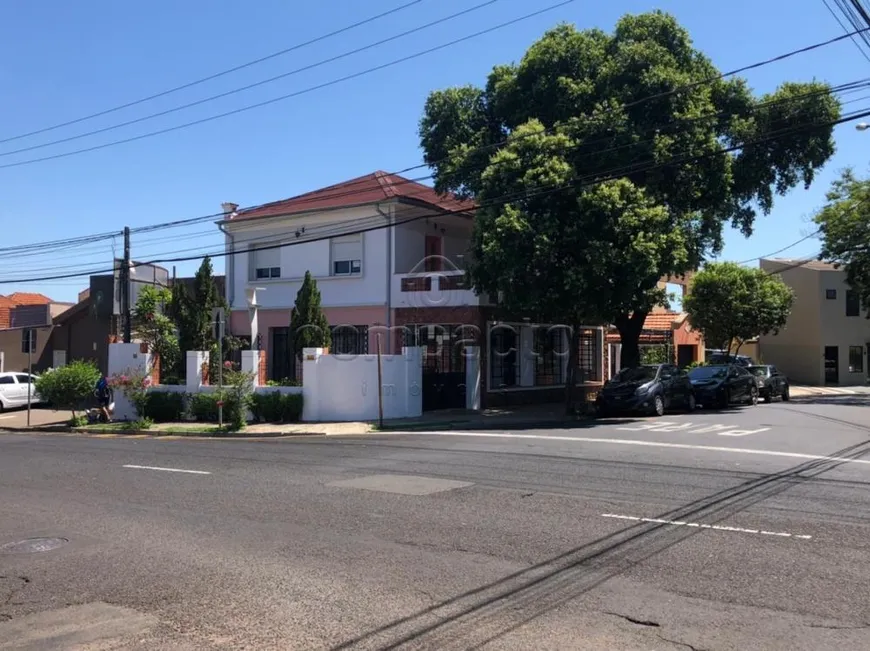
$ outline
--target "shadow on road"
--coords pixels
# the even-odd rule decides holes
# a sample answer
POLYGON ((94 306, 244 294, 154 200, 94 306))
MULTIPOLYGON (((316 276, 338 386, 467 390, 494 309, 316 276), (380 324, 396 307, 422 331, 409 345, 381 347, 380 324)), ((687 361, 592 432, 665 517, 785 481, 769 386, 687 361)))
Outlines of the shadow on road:
MULTIPOLYGON (((599 585, 700 532, 700 528, 674 527, 661 523, 639 523, 580 546, 496 581, 442 601, 415 613, 395 620, 333 647, 334 651, 363 648, 394 649, 410 643, 436 649, 479 649, 593 589, 599 585)), ((870 453, 870 441, 844 448, 825 459, 808 461, 781 472, 770 474, 715 493, 659 515, 656 519, 674 521, 692 521, 703 518, 705 524, 715 524, 788 489, 795 478, 808 479, 829 471, 851 459, 870 453)))

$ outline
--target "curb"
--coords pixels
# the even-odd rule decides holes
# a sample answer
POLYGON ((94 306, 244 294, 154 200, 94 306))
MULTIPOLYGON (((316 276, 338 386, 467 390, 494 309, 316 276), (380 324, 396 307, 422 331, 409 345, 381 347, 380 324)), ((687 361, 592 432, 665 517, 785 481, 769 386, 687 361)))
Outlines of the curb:
POLYGON ((571 419, 557 420, 516 421, 504 423, 481 423, 473 421, 456 421, 432 422, 424 424, 394 425, 386 425, 381 428, 374 427, 372 433, 398 431, 396 432, 413 431, 446 430, 502 430, 565 427, 580 427, 595 420, 591 417, 571 419))
POLYGON ((51 435, 81 436, 85 437, 140 438, 205 439, 240 440, 279 438, 295 438, 299 437, 328 436, 327 432, 276 432, 234 433, 227 435, 193 430, 189 432, 182 432, 163 430, 132 431, 127 429, 91 430, 83 428, 71 428, 67 427, 51 430, 34 426, 29 428, 25 427, 8 427, 0 428, 0 432, 7 433, 37 433, 51 435))

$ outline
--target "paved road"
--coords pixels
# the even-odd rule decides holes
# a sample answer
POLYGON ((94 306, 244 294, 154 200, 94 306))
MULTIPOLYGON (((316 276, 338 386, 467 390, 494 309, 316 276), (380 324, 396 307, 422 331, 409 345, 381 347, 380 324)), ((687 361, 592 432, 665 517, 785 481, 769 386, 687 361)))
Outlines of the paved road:
POLYGON ((454 432, 260 442, 131 440, 11 435, 0 436, 0 544, 35 537, 63 537, 70 541, 55 550, 27 553, 0 552, 0 649, 684 649, 856 649, 870 646, 870 405, 773 403, 729 412, 679 415, 647 420, 615 419, 586 428, 478 433, 454 432))

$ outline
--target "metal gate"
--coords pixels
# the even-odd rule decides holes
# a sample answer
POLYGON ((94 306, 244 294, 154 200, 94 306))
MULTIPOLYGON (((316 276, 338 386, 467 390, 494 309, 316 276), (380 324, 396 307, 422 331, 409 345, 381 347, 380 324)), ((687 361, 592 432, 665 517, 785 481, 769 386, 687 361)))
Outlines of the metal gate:
POLYGON ((404 330, 405 346, 419 346, 423 348, 422 355, 422 409, 426 411, 466 407, 466 362, 463 343, 463 326, 446 324, 407 326, 404 330))

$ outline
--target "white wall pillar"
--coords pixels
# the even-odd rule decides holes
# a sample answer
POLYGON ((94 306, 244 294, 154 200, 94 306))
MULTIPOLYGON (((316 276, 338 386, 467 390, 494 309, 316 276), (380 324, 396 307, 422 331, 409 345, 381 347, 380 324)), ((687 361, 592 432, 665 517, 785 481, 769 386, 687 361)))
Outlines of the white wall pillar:
POLYGON ((203 385, 202 378, 202 366, 209 363, 209 351, 186 351, 186 390, 193 392, 198 392, 203 385))
POLYGON ((422 416, 422 347, 402 347, 402 355, 399 359, 406 365, 406 381, 407 391, 405 392, 406 408, 406 413, 411 417, 422 416))
POLYGON ((481 348, 478 346, 470 346, 465 348, 466 378, 465 377, 466 395, 466 409, 473 410, 481 410, 481 348))
POLYGON ((533 387, 535 384, 535 368, 534 331, 531 326, 522 326, 519 330, 517 359, 519 366, 519 386, 526 387, 533 387))
MULTIPOLYGON (((108 377, 130 374, 143 373, 148 374, 151 370, 151 354, 142 351, 142 345, 138 343, 117 343, 108 345, 108 377)), ((113 419, 124 421, 134 420, 137 416, 134 406, 121 390, 114 390, 114 406, 113 419)))
POLYGON ((317 364, 318 360, 324 353, 324 348, 304 348, 302 357, 303 361, 303 421, 310 422, 320 420, 320 408, 319 399, 335 400, 341 398, 330 391, 327 396, 323 396, 319 382, 317 364))
POLYGON ((254 378, 253 383, 254 387, 260 386, 259 381, 259 373, 260 351, 256 350, 243 350, 242 352, 241 367, 242 373, 253 373, 254 378))

